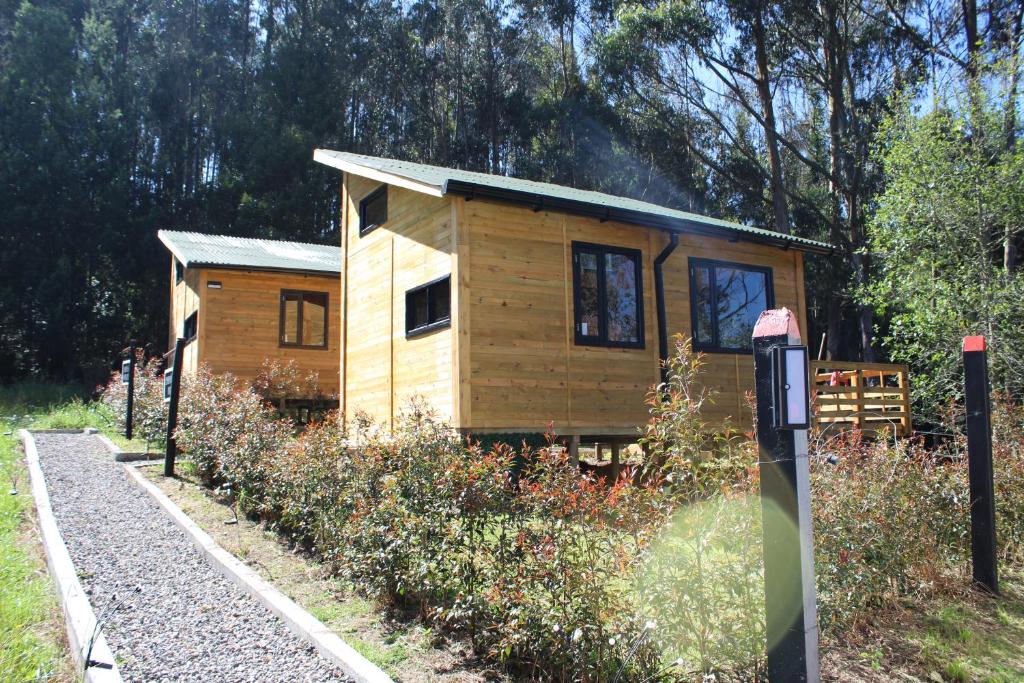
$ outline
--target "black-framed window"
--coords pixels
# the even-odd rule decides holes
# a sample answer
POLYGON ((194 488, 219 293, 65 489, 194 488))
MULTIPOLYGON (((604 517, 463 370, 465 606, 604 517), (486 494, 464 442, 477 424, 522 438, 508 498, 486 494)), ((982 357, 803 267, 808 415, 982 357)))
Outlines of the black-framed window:
POLYGON ((182 336, 185 340, 186 343, 193 341, 197 337, 198 323, 198 318, 197 320, 198 311, 193 311, 185 320, 183 326, 183 332, 182 336))
POLYGON ((328 293, 292 290, 282 290, 280 300, 279 344, 284 347, 327 348, 328 332, 328 293))
POLYGON ((184 268, 181 262, 175 258, 174 260, 175 284, 182 282, 184 278, 184 268))
POLYGON ((387 221, 388 201, 388 185, 382 185, 362 199, 359 204, 359 235, 364 235, 383 224, 387 221))
POLYGON ((760 313, 774 307, 774 299, 772 270, 768 268, 728 262, 691 258, 689 262, 689 277, 693 346, 696 350, 717 352, 752 353, 752 332, 760 313))
POLYGON ((413 336, 449 326, 451 315, 450 292, 450 275, 438 279, 417 287, 406 292, 406 336, 413 336))
POLYGON ((642 253, 636 250, 573 241, 574 324, 576 344, 632 348, 644 348, 643 294, 642 289, 642 253))

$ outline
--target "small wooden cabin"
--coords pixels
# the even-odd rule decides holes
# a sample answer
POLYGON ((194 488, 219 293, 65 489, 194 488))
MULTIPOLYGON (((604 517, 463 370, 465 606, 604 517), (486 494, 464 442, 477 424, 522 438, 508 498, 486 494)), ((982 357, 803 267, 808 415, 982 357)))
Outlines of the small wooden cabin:
POLYGON ((295 362, 301 370, 318 372, 320 388, 328 395, 338 392, 340 340, 340 253, 337 247, 301 243, 162 230, 157 235, 170 252, 170 307, 168 345, 172 349, 178 336, 187 339, 183 361, 184 374, 192 373, 203 362, 215 372, 229 372, 246 381, 255 378, 267 358, 295 362))
POLYGON ((831 253, 829 245, 633 200, 543 183, 327 150, 315 150, 314 160, 344 172, 340 181, 342 225, 340 402, 347 417, 362 409, 386 424, 392 422, 411 396, 422 395, 463 432, 542 432, 552 423, 559 434, 607 439, 632 435, 647 420, 646 393, 661 378, 660 365, 676 332, 692 337, 696 348, 707 353, 707 380, 719 393, 708 419, 750 423, 744 393, 752 388, 751 331, 758 314, 766 308, 789 306, 805 326, 804 253, 831 253))

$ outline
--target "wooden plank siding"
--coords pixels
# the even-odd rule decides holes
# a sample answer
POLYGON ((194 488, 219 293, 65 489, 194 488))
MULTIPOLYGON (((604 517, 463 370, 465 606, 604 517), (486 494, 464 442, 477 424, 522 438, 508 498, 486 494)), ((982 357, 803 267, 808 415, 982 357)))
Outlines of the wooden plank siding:
POLYGON ((336 274, 312 275, 297 273, 207 268, 186 268, 182 282, 175 285, 172 257, 171 283, 172 287, 169 346, 182 334, 185 317, 198 310, 198 337, 186 346, 183 361, 184 374, 192 374, 201 363, 206 363, 216 374, 229 372, 245 382, 256 377, 266 359, 293 360, 304 371, 318 373, 321 390, 331 395, 338 391, 338 363, 340 343, 340 282, 336 274), (324 349, 280 347, 280 292, 285 289, 328 293, 328 346, 324 349), (221 282, 221 289, 208 289, 209 281, 221 282))
MULTIPOLYGON (((364 235, 359 235, 359 201, 380 186, 380 181, 348 172, 342 178, 343 297, 338 307, 345 312, 340 352, 342 403, 347 420, 362 410, 387 427, 414 394, 423 397, 458 429, 479 432, 544 431, 552 422, 558 434, 631 435, 648 419, 645 396, 660 378, 653 261, 669 242, 667 234, 648 228, 479 199, 449 195, 440 198, 393 185, 388 188, 388 222, 364 235), (576 345, 573 327, 572 241, 635 249, 642 253, 644 348, 630 349, 576 345), (405 335, 405 294, 408 289, 451 274, 451 326, 409 339, 405 335)), ((679 235, 679 246, 664 265, 668 332, 691 335, 688 258, 699 257, 772 268, 775 305, 795 310, 805 333, 805 300, 801 252, 719 238, 679 235)), ((706 354, 706 381, 718 394, 705 416, 713 426, 729 419, 737 428, 751 425, 744 394, 753 388, 752 358, 748 354, 706 354)))
MULTIPOLYGON (((464 300, 469 302, 469 377, 472 417, 461 422, 462 428, 480 431, 539 431, 552 422, 559 434, 631 434, 648 418, 644 399, 651 386, 659 381, 658 339, 653 260, 669 242, 666 234, 647 228, 478 200, 462 203, 468 241, 464 256, 469 267, 464 300), (573 240, 634 249, 641 251, 645 342, 642 350, 575 345, 573 330, 572 250, 573 240)), ((691 334, 688 257, 701 257, 772 268, 776 306, 786 306, 797 312, 803 327, 805 318, 801 253, 768 246, 681 234, 678 247, 664 265, 668 334, 691 334)), ((744 394, 753 388, 752 357, 740 354, 712 353, 705 356, 705 378, 717 397, 706 413, 708 421, 719 425, 727 419, 740 428, 751 424, 744 394)))
POLYGON ((343 183, 343 215, 346 274, 346 334, 342 359, 345 415, 348 420, 361 410, 388 427, 414 396, 420 396, 437 409, 443 419, 455 422, 453 361, 457 355, 450 326, 407 339, 405 335, 405 291, 453 272, 453 210, 449 199, 436 198, 395 186, 388 187, 387 223, 364 235, 359 234, 359 200, 380 186, 380 182, 346 173, 343 183))

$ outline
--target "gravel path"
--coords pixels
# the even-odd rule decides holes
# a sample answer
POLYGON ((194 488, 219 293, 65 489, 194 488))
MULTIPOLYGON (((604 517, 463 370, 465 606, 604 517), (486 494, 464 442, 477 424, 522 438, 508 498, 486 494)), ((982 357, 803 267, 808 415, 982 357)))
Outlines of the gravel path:
POLYGON ((344 674, 286 628, 272 613, 233 585, 207 563, 184 534, 144 492, 131 483, 126 474, 92 435, 34 434, 56 520, 80 577, 126 681, 212 681, 219 683, 242 681, 346 681, 344 674))

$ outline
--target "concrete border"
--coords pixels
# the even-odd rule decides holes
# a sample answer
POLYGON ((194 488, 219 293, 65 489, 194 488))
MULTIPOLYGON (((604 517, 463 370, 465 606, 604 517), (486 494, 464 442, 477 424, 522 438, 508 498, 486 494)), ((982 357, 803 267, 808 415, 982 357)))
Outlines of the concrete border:
MULTIPOLYGON (((50 575, 55 585, 64 615, 69 644, 77 670, 81 672, 86 683, 119 683, 123 680, 116 662, 81 584, 53 514, 34 439, 30 431, 19 428, 18 434, 22 441, 31 481, 40 530, 50 575), (90 659, 86 663, 87 652, 90 659)), ((81 430, 68 431, 54 430, 47 433, 81 433, 81 430)))
POLYGON ((164 456, 160 453, 124 451, 103 434, 96 433, 96 436, 103 446, 107 448, 111 453, 115 462, 127 462, 144 461, 149 462, 161 460, 164 456))
POLYGON ((337 665, 358 683, 395 683, 386 673, 351 647, 315 617, 279 591, 217 543, 185 514, 170 498, 138 471, 138 466, 126 463, 123 466, 130 479, 149 494, 186 534, 204 557, 229 580, 256 599, 281 619, 292 632, 312 645, 327 659, 337 665))

